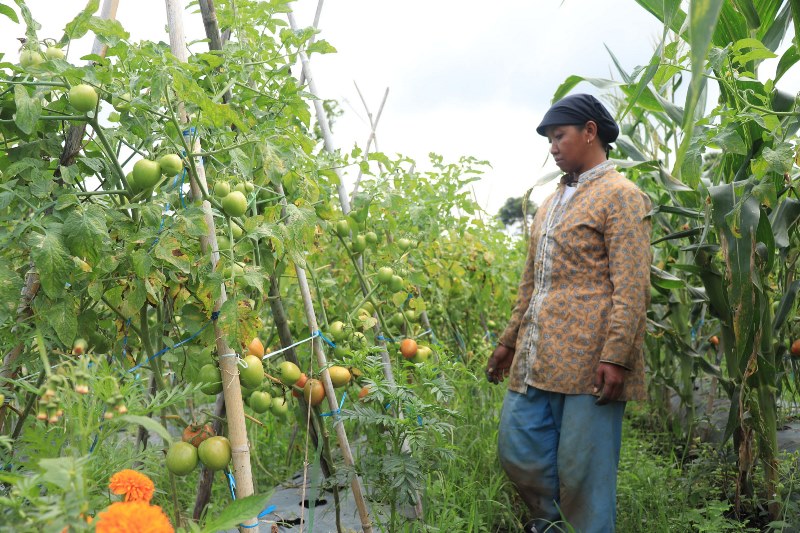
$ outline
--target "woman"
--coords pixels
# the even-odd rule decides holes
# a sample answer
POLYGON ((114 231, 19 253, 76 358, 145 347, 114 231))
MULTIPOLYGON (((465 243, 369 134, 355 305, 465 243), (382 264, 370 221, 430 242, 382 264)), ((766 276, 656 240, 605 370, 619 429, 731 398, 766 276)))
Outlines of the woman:
POLYGON ((642 350, 649 293, 650 233, 648 197, 617 171, 608 159, 609 145, 617 138, 619 128, 603 105, 591 95, 576 94, 556 102, 545 115, 536 132, 548 137, 556 164, 565 173, 555 193, 538 209, 531 228, 530 248, 511 319, 487 365, 487 378, 494 383, 510 378, 499 425, 498 452, 503 467, 534 515, 527 531, 544 531, 551 524, 563 520, 582 533, 615 531, 616 477, 620 451, 622 418, 626 401, 646 398, 642 350))

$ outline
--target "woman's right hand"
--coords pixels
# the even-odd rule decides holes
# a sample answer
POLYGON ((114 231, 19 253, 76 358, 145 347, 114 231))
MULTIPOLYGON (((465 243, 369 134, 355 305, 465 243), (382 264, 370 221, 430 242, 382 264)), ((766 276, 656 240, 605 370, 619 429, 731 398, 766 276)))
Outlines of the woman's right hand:
POLYGON ((486 376, 488 381, 496 384, 502 382, 509 372, 514 356, 515 350, 502 344, 498 344, 493 353, 488 360, 486 370, 486 376))

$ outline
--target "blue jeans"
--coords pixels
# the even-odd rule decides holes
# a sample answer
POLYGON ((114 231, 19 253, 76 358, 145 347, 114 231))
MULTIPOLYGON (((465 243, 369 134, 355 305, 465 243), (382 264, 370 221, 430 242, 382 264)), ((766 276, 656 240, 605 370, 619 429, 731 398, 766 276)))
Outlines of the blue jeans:
POLYGON ((625 402, 612 402, 601 407, 595 404, 596 398, 590 395, 568 395, 543 391, 529 386, 525 395, 509 390, 505 397, 500 420, 498 440, 498 452, 501 464, 532 513, 538 532, 568 530, 552 525, 565 519, 579 533, 611 533, 615 530, 616 510, 616 482, 621 443, 622 422, 625 402))

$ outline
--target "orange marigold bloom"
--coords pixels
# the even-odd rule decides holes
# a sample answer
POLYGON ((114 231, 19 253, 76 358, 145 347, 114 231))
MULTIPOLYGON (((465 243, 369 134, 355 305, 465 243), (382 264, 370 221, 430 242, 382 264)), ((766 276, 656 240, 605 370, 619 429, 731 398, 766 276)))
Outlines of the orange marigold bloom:
POLYGON ((134 470, 127 469, 116 473, 110 479, 109 487, 114 494, 120 495, 124 495, 124 502, 135 502, 140 501, 149 503, 152 498, 155 489, 153 481, 147 476, 134 470))
POLYGON ((110 505, 106 510, 97 514, 96 527, 96 533, 174 533, 174 530, 167 517, 159 506, 155 506, 143 501, 133 502, 116 502, 110 505))

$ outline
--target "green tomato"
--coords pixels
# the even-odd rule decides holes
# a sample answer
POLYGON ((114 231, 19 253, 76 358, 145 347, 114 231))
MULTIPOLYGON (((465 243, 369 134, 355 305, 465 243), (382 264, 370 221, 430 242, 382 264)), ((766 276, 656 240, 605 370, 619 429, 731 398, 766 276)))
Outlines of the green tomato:
POLYGON ((354 237, 352 243, 352 248, 353 252, 357 253, 361 253, 366 249, 367 243, 365 236, 359 234, 354 237))
POLYGON ((339 220, 335 226, 336 232, 340 237, 344 237, 350 234, 350 230, 349 223, 345 220, 339 220))
POLYGON ((224 250, 226 251, 231 249, 231 243, 228 237, 224 235, 217 235, 217 246, 218 250, 224 250))
POLYGON ((389 284, 389 289, 394 292, 402 291, 404 287, 404 282, 403 278, 397 275, 393 275, 389 284))
POLYGON ((82 113, 86 113, 95 109, 99 101, 99 97, 95 89, 91 86, 87 84, 79 84, 71 88, 69 92, 69 100, 72 106, 78 111, 82 113))
POLYGON ((248 193, 247 192, 247 188, 245 182, 238 182, 233 188, 234 191, 238 191, 244 194, 248 193))
POLYGON ((282 418, 286 418, 288 415, 288 405, 285 398, 281 396, 277 396, 272 399, 272 403, 270 408, 270 412, 277 417, 282 418))
POLYGON ((231 448, 230 443, 227 438, 220 436, 214 436, 202 442, 198 448, 198 453, 200 461, 210 470, 214 471, 223 469, 228 465, 231 459, 231 448))
POLYGON ((127 180, 128 187, 131 193, 135 194, 142 190, 142 188, 136 182, 133 172, 129 172, 126 176, 126 182, 127 180))
POLYGON ((284 361, 278 365, 279 374, 280 374, 279 378, 284 385, 291 386, 299 380, 302 373, 299 367, 294 363, 290 361, 284 361))
POLYGON ((63 60, 65 57, 65 53, 61 48, 54 46, 49 46, 46 50, 45 55, 48 60, 52 60, 56 59, 63 60))
POLYGON ((389 320, 390 325, 399 328, 405 323, 403 313, 398 311, 398 312, 394 313, 389 320))
POLYGON ((183 476, 189 474, 197 466, 198 460, 198 452, 197 448, 188 442, 179 441, 171 444, 166 456, 166 465, 168 470, 172 473, 178 476, 183 476))
POLYGON ((366 241, 369 246, 374 247, 377 245, 378 241, 378 237, 376 233, 372 231, 370 231, 365 234, 366 241))
POLYGON ((26 49, 21 52, 20 57, 20 64, 23 68, 27 69, 33 67, 37 67, 42 64, 44 60, 42 56, 39 52, 35 50, 26 49))
POLYGON ((119 112, 126 111, 130 109, 130 104, 132 97, 130 93, 125 93, 120 96, 113 96, 112 100, 112 104, 115 110, 119 112))
POLYGON ((237 224, 233 221, 231 221, 231 231, 233 235, 234 239, 238 240, 239 239, 243 236, 243 229, 237 224))
POLYGON ((244 194, 240 191, 235 190, 224 197, 221 201, 224 212, 229 216, 240 216, 244 215, 247 209, 248 202, 244 194))
POLYGON ((384 285, 389 285, 391 282, 394 275, 394 271, 389 267, 381 267, 378 271, 377 276, 378 282, 384 285))
POLYGON ((227 196, 231 192, 231 188, 229 183, 224 181, 217 181, 214 186, 214 193, 216 197, 221 199, 227 196))
POLYGON ((425 346, 418 346, 417 353, 412 357, 412 362, 417 363, 423 363, 429 359, 432 353, 431 347, 425 346))
POLYGON ((406 238, 402 238, 397 241, 398 245, 402 251, 406 251, 412 246, 412 242, 408 239, 406 238))
POLYGON ((272 402, 272 398, 269 393, 261 391, 254 391, 249 398, 249 406, 254 412, 259 414, 266 413, 270 409, 272 402))
POLYGON ((173 176, 179 173, 183 170, 183 162, 179 155, 172 153, 161 156, 158 161, 161 166, 162 173, 167 176, 173 176))
POLYGON ((147 189, 154 186, 160 179, 162 174, 161 167, 158 162, 146 159, 141 159, 134 164, 133 171, 134 180, 141 189, 147 189))
POLYGON ((329 330, 333 341, 337 343, 342 341, 347 338, 347 334, 345 330, 345 324, 341 321, 334 321, 329 326, 329 330))
POLYGON ((249 389, 256 389, 262 384, 264 377, 264 372, 262 360, 258 357, 253 355, 247 355, 243 360, 246 366, 245 367, 239 366, 240 380, 243 386, 249 389))
POLYGON ((208 395, 215 395, 222 391, 222 377, 219 368, 213 364, 205 364, 199 371, 198 381, 203 384, 200 389, 204 393, 208 395))

